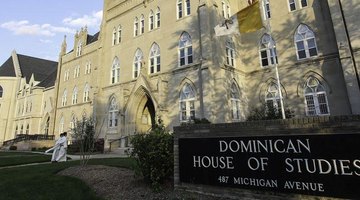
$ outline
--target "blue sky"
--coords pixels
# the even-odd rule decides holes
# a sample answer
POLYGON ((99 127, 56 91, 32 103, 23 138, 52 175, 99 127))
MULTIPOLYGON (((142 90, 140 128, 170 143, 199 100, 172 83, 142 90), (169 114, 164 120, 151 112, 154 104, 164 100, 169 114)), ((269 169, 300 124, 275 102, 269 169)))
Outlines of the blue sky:
POLYGON ((19 54, 27 55, 57 61, 61 44, 65 35, 67 34, 68 52, 73 45, 74 32, 87 25, 89 34, 93 34, 99 32, 102 14, 103 0, 12 0, 1 2, 0 7, 1 10, 0 15, 0 66, 11 56, 11 53, 14 49, 19 54))

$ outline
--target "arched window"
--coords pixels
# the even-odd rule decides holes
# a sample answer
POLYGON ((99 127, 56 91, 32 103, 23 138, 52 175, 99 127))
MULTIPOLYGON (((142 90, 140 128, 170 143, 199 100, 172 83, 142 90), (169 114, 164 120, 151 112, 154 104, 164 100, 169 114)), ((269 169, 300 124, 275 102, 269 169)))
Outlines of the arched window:
POLYGON ((115 28, 113 30, 112 44, 113 46, 116 45, 117 41, 117 32, 115 28))
POLYGON ((62 106, 66 106, 67 102, 67 90, 65 89, 62 96, 62 106))
POLYGON ((267 92, 266 90, 265 98, 266 106, 269 112, 279 112, 279 111, 281 108, 280 96, 277 84, 273 83, 272 82, 269 86, 267 92))
POLYGON ((18 133, 18 125, 16 125, 15 130, 15 135, 19 134, 18 133))
POLYGON ((182 122, 186 122, 190 120, 194 120, 195 118, 195 94, 194 90, 191 86, 190 84, 186 83, 183 87, 180 94, 180 121, 182 122))
POLYGON ((321 84, 319 80, 313 77, 311 77, 307 80, 304 91, 306 110, 306 115, 310 116, 321 115, 329 115, 330 113, 328 105, 327 95, 323 85, 321 84))
POLYGON ((87 102, 90 101, 89 95, 90 91, 90 88, 88 84, 86 83, 85 87, 84 87, 83 102, 87 102))
POLYGON ((138 36, 139 32, 139 24, 138 19, 139 18, 135 17, 134 24, 134 36, 138 36))
POLYGON ((0 98, 4 97, 3 96, 3 89, 1 85, 0 87, 0 98))
POLYGON ((140 34, 143 34, 145 29, 145 22, 144 15, 141 15, 140 20, 140 34))
POLYGON ((317 56, 318 52, 314 33, 310 29, 307 25, 301 24, 300 24, 297 29, 294 38, 295 43, 297 52, 297 58, 299 59, 303 59, 312 57, 317 56))
POLYGON ((222 14, 224 18, 230 18, 231 15, 230 10, 230 6, 228 1, 222 1, 222 14))
POLYGON ((184 32, 181 36, 179 42, 179 66, 182 66, 187 65, 193 63, 193 56, 192 47, 192 43, 190 35, 186 32, 184 32))
POLYGON ((155 26, 154 21, 154 15, 153 10, 150 10, 149 19, 149 30, 153 30, 155 26))
POLYGON ((183 17, 183 6, 182 1, 184 0, 177 0, 177 18, 179 19, 183 17))
POLYGON ((76 126, 76 121, 77 121, 75 116, 76 115, 72 114, 70 122, 70 126, 71 132, 76 126))
POLYGON ((185 15, 187 16, 191 14, 191 9, 190 0, 185 0, 185 15))
POLYGON ((33 92, 34 83, 32 82, 30 86, 30 91, 29 91, 31 95, 33 92))
POLYGON ((116 56, 113 61, 111 75, 111 82, 112 84, 117 83, 119 82, 120 76, 120 63, 118 58, 116 56))
POLYGON ((79 41, 77 47, 76 56, 78 56, 76 57, 81 56, 82 52, 82 43, 83 42, 79 41))
POLYGON ((238 86, 234 83, 231 86, 230 94, 231 108, 232 119, 238 121, 236 120, 240 120, 240 94, 238 86))
POLYGON ((227 40, 226 43, 226 64, 233 67, 235 66, 234 59, 235 61, 235 50, 233 41, 229 40, 227 40))
POLYGON ((122 39, 122 29, 121 25, 119 25, 117 31, 117 42, 118 44, 121 43, 122 39))
POLYGON ((29 124, 27 124, 26 129, 26 135, 28 135, 30 130, 30 128, 29 124))
POLYGON ((269 0, 265 0, 264 2, 263 0, 263 10, 265 19, 270 19, 271 17, 270 4, 269 0))
POLYGON ((72 99, 72 103, 73 105, 77 103, 77 101, 78 91, 76 85, 73 91, 72 99))
POLYGON ((150 52, 149 61, 150 74, 155 73, 160 71, 160 47, 155 43, 154 43, 151 48, 150 52))
POLYGON ((139 49, 137 49, 134 57, 133 72, 133 78, 137 78, 139 75, 141 67, 142 67, 143 55, 142 51, 139 49))
POLYGON ((160 22, 161 18, 160 13, 160 9, 161 8, 157 7, 155 19, 156 23, 156 27, 159 28, 161 23, 160 22))
POLYGON ((49 133, 50 119, 50 117, 48 117, 46 121, 44 129, 45 135, 48 135, 49 133))
POLYGON ((278 63, 276 48, 276 46, 275 42, 270 35, 266 34, 264 34, 261 38, 259 51, 259 55, 261 60, 261 66, 264 67, 270 66, 278 63))
POLYGON ((64 131, 64 117, 62 116, 59 123, 59 133, 63 133, 64 131))
POLYGON ((110 102, 109 108, 108 121, 108 126, 111 127, 117 127, 118 125, 118 115, 117 115, 119 111, 118 108, 117 102, 115 98, 113 97, 110 102))
POLYGON ((25 133, 23 132, 24 128, 22 124, 21 126, 20 130, 20 134, 21 134, 25 133))

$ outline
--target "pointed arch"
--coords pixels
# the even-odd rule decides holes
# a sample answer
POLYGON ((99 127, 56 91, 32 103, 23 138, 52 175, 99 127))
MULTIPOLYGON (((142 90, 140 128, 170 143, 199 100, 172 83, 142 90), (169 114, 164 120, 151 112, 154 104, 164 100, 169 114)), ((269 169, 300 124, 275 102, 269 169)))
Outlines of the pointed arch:
POLYGON ((139 76, 141 68, 142 68, 143 58, 143 53, 141 49, 139 48, 138 48, 135 53, 134 57, 133 68, 133 78, 137 78, 139 76))
POLYGON ((240 97, 241 99, 240 89, 238 85, 235 81, 233 81, 230 87, 230 96, 231 112, 232 120, 235 121, 239 121, 240 119, 240 115, 241 101, 240 97))
MULTIPOLYGON (((268 80, 264 82, 259 85, 259 98, 260 102, 264 102, 264 94, 266 94, 269 88, 269 85, 273 85, 271 84, 277 85, 277 81, 276 79, 271 77, 272 78, 266 79, 268 80)), ((281 86, 280 84, 283 99, 286 99, 288 96, 286 89, 282 83, 281 82, 281 86)))
POLYGON ((155 24, 155 18, 153 10, 150 10, 149 17, 149 29, 150 31, 154 29, 155 25, 154 22, 155 24))
POLYGON ((115 27, 113 28, 112 41, 112 46, 116 45, 117 43, 117 31, 115 27))
POLYGON ((72 101, 72 105, 77 104, 78 90, 76 85, 73 90, 72 101))
POLYGON ((190 83, 186 81, 182 84, 179 95, 179 112, 180 122, 187 122, 195 119, 196 115, 195 114, 195 103, 197 94, 196 93, 196 88, 190 83))
POLYGON ((134 22, 134 37, 138 36, 139 34, 139 22, 137 17, 135 17, 134 22))
POLYGON ((63 115, 62 113, 59 121, 59 133, 63 133, 64 132, 64 128, 65 120, 63 115))
POLYGON ((113 128, 118 126, 118 118, 119 108, 117 100, 115 96, 113 94, 110 98, 108 106, 108 126, 109 128, 113 128))
POLYGON ((309 71, 303 75, 300 79, 297 86, 297 96, 299 97, 303 95, 303 91, 306 86, 307 80, 310 78, 308 77, 313 77, 320 81, 323 87, 324 87, 328 94, 332 94, 332 88, 328 81, 320 74, 314 71, 309 71))
POLYGON ((116 56, 115 56, 112 63, 111 74, 111 84, 118 83, 120 80, 120 61, 118 57, 116 56))
POLYGON ((178 45, 178 50, 179 66, 183 66, 194 63, 193 62, 193 57, 192 40, 190 34, 186 32, 183 32, 180 37, 178 45))
POLYGON ((272 37, 269 34, 265 33, 261 38, 259 42, 259 54, 261 65, 262 67, 266 67, 274 65, 278 63, 278 61, 276 49, 276 44, 272 37))
POLYGON ((330 113, 327 97, 327 94, 325 89, 321 82, 316 78, 312 76, 311 76, 307 79, 306 84, 304 90, 305 107, 306 115, 308 116, 312 116, 319 115, 317 116, 325 115, 329 115, 330 113))
POLYGON ((296 48, 297 54, 297 59, 299 60, 317 56, 318 54, 316 39, 314 31, 307 25, 305 24, 299 24, 294 34, 294 43, 296 48))
POLYGON ((154 42, 151 47, 149 55, 149 73, 151 74, 155 73, 160 72, 161 63, 160 54, 160 49, 159 45, 155 42, 154 42))
POLYGON ((155 15, 155 19, 156 23, 155 24, 156 28, 160 28, 161 22, 160 8, 158 7, 157 7, 155 15))

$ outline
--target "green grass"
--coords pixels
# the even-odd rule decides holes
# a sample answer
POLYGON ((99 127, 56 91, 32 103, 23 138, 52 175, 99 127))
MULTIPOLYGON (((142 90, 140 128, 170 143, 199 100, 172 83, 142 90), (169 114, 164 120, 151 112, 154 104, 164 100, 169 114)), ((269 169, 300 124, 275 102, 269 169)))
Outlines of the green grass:
POLYGON ((46 155, 34 153, 18 152, 0 152, 0 167, 6 166, 21 165, 21 164, 34 163, 48 162, 51 160, 51 156, 50 155, 46 155))
MULTIPOLYGON (((69 161, 71 162, 66 162, 51 164, 44 164, 31 166, 27 166, 3 169, 0 169, 0 199, 9 200, 59 200, 102 200, 102 198, 95 195, 95 194, 85 183, 78 179, 71 177, 56 175, 58 172, 71 166, 79 165, 80 161, 69 161)), ((89 161, 89 165, 105 165, 119 167, 130 168, 134 165, 134 160, 127 158, 110 158, 106 159, 94 159, 89 161)), ((1 162, 5 155, 0 152, 0 156, 1 162)), ((23 154, 12 154, 16 156, 23 154)))

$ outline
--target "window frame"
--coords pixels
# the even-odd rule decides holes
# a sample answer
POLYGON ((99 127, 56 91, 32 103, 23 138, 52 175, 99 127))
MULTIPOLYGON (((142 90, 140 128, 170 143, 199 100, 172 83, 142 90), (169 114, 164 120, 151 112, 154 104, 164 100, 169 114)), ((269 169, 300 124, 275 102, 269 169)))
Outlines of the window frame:
POLYGON ((118 115, 119 111, 116 99, 115 97, 112 97, 109 103, 108 112, 108 128, 115 128, 117 127, 119 123, 118 122, 118 115))
POLYGON ((260 66, 263 68, 271 67, 276 65, 277 63, 278 65, 278 60, 276 48, 276 43, 272 37, 268 34, 264 33, 260 40, 259 48, 259 52, 260 66), (267 61, 267 65, 265 65, 263 61, 267 61), (265 52, 265 54, 262 53, 265 52))
POLYGON ((315 31, 312 31, 310 27, 304 24, 300 24, 297 28, 295 33, 294 36, 294 46, 295 44, 297 60, 303 60, 308 59, 314 57, 318 57, 319 52, 318 49, 316 40, 316 36, 314 32, 315 31), (314 47, 309 47, 309 44, 312 39, 314 47), (302 50, 305 57, 300 58, 300 52, 302 52, 302 50), (316 55, 311 55, 311 50, 315 50, 316 55), (298 44, 302 44, 303 49, 300 49, 298 44))
POLYGON ((189 83, 185 83, 181 89, 180 93, 179 102, 179 116, 180 122, 186 122, 184 123, 194 120, 196 117, 196 104, 195 106, 196 100, 196 94, 195 90, 189 83))
POLYGON ((161 68, 161 53, 159 45, 157 43, 153 43, 153 45, 151 47, 149 57, 149 74, 152 74, 160 72, 161 68))
POLYGON ((133 63, 133 77, 134 79, 138 77, 139 77, 141 68, 142 68, 143 60, 144 58, 142 50, 138 48, 135 53, 133 63))
POLYGON ((306 82, 304 89, 304 98, 305 110, 306 116, 325 116, 330 115, 329 102, 327 97, 327 93, 324 86, 323 86, 319 80, 314 77, 309 77, 306 82), (323 98, 324 102, 320 102, 319 98, 320 94, 322 96, 324 96, 320 98, 323 98), (315 83, 317 84, 311 84, 309 83, 313 81, 317 82, 315 83), (326 109, 326 113, 322 111, 322 109, 326 109), (309 105, 310 101, 312 101, 311 103, 313 104, 309 105), (307 92, 310 91, 312 92, 307 92))
POLYGON ((236 55, 235 49, 235 45, 233 41, 231 40, 226 40, 225 44, 226 54, 226 63, 228 66, 235 67, 235 53, 236 55))
POLYGON ((186 66, 193 63, 194 61, 192 44, 192 40, 190 34, 186 32, 183 32, 180 37, 178 45, 178 66, 181 67, 186 66), (184 64, 182 64, 182 60, 184 60, 184 64))
POLYGON ((117 56, 113 60, 111 71, 111 77, 110 82, 111 84, 115 84, 120 82, 120 61, 117 56))

